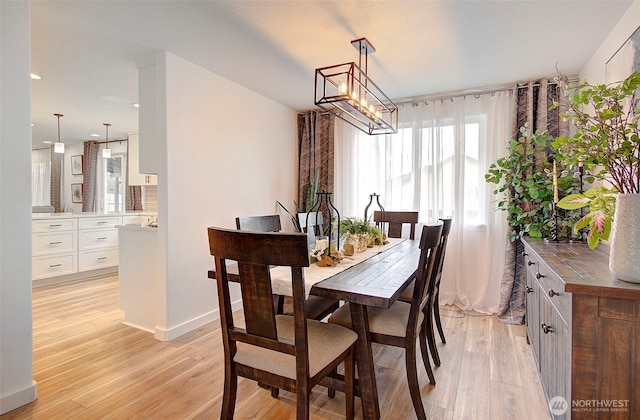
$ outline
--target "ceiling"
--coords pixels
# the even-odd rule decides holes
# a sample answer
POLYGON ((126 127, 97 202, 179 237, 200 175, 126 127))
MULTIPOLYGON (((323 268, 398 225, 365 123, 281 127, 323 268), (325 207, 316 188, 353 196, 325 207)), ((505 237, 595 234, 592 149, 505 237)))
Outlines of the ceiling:
POLYGON ((313 109, 314 68, 358 60, 358 52, 349 44, 352 39, 367 37, 377 50, 369 57, 368 74, 390 98, 402 98, 484 87, 554 76, 556 67, 567 75, 575 75, 586 63, 631 4, 632 0, 570 1, 487 1, 167 1, 35 1, 31 0, 32 41, 32 72, 42 75, 42 80, 32 80, 32 138, 34 146, 41 146, 43 140, 55 141, 57 136, 55 112, 65 114, 60 122, 62 141, 69 143, 91 139, 92 132, 105 138, 104 122, 110 122, 109 139, 120 138, 137 131, 137 71, 138 64, 148 61, 155 51, 166 50, 296 110, 313 109))

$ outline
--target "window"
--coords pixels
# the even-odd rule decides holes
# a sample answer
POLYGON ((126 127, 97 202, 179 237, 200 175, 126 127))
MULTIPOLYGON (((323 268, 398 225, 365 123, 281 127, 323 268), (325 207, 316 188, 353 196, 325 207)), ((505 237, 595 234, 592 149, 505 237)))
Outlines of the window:
POLYGON ((103 159, 103 169, 104 167, 103 178, 104 182, 103 187, 104 194, 103 198, 105 205, 105 213, 117 213, 124 212, 125 208, 124 206, 126 194, 125 191, 125 185, 126 175, 125 171, 126 155, 119 154, 107 159, 103 159))
POLYGON ((50 205, 51 160, 51 148, 45 148, 47 149, 32 150, 32 206, 45 205, 50 205))

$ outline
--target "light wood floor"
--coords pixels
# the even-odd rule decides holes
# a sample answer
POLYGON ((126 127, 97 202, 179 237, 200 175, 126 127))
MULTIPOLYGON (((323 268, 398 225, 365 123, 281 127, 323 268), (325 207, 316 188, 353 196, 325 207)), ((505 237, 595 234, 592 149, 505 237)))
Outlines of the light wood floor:
MULTIPOLYGON (((223 382, 223 362, 219 323, 212 323, 170 342, 156 341, 151 334, 123 325, 123 313, 118 308, 117 276, 108 276, 33 289, 34 378, 38 383, 38 400, 4 415, 1 419, 211 419, 219 417, 223 382)), ((545 419, 549 417, 530 348, 526 343, 524 326, 505 325, 493 317, 447 309, 442 311, 447 344, 438 343, 443 366, 435 370, 437 386, 430 386, 420 360, 418 366, 423 402, 430 419, 545 419)), ((415 419, 406 381, 404 356, 401 350, 375 345, 374 352, 382 418, 415 419)), ((282 391, 279 399, 272 399, 269 392, 242 378, 239 380, 236 419, 282 419, 295 418, 295 395, 282 391)), ((333 399, 327 398, 325 388, 315 387, 312 398, 312 419, 332 419, 344 417, 344 400, 341 392, 333 399)), ((360 401, 356 398, 356 418, 361 418, 360 401)))

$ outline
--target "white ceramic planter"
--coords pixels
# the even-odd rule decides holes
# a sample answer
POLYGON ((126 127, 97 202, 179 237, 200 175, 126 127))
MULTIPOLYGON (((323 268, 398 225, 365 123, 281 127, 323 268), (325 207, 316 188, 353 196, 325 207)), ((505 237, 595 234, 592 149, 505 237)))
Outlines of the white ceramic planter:
POLYGON ((640 283, 640 194, 618 194, 613 227, 611 238, 610 257, 609 267, 612 273, 616 278, 629 282, 640 283))

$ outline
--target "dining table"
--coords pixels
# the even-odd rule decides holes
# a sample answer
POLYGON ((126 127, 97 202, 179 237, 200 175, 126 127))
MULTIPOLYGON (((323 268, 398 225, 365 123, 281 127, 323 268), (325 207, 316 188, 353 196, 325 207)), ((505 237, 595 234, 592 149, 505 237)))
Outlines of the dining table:
MULTIPOLYGON (((361 253, 345 258, 334 267, 321 267, 315 264, 304 268, 305 288, 307 295, 315 295, 349 302, 353 330, 359 335, 356 344, 356 361, 358 372, 358 388, 362 404, 364 419, 380 419, 380 411, 367 311, 368 307, 390 308, 414 278, 417 270, 420 253, 419 240, 389 238, 387 244, 374 246, 361 253)), ((283 267, 272 267, 271 272, 272 290, 274 294, 292 295, 290 269, 283 267)), ((237 267, 227 267, 231 278, 236 271, 237 267)), ((215 278, 215 271, 209 271, 209 278, 215 278)))
MULTIPOLYGON (((304 269, 305 289, 308 295, 315 295, 349 302, 353 330, 359 335, 356 345, 356 360, 358 371, 358 387, 362 403, 364 419, 378 419, 380 414, 367 311, 368 307, 390 308, 414 278, 417 270, 420 253, 417 240, 389 238, 387 244, 374 246, 344 259, 334 267, 323 267, 313 264, 304 269)), ((270 270, 273 294, 292 295, 290 269, 283 267, 275 267, 270 270)))

